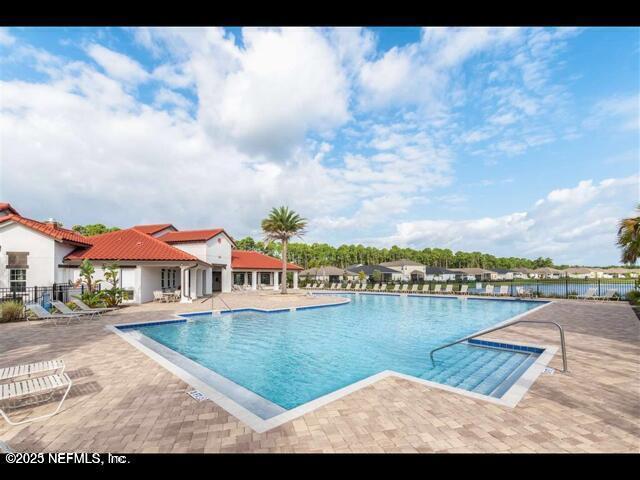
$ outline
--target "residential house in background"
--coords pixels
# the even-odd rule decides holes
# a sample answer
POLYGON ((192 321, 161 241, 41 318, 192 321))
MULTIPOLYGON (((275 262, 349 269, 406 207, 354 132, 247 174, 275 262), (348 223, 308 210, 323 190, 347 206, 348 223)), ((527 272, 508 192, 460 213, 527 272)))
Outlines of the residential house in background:
POLYGON ((416 282, 424 279, 426 274, 426 266, 418 262, 405 259, 390 261, 381 263, 380 265, 397 271, 402 274, 401 280, 407 282, 409 281, 416 282))
POLYGON ((351 272, 345 269, 333 266, 320 266, 322 267, 311 268, 300 272, 300 277, 309 281, 312 280, 333 283, 341 282, 345 280, 350 281, 356 280, 358 278, 357 273, 351 272))
POLYGON ((359 272, 364 272, 366 278, 372 281, 374 280, 374 272, 376 271, 380 272, 380 281, 384 282, 401 281, 403 280, 403 274, 397 270, 381 265, 369 265, 357 264, 346 267, 347 271, 355 273, 357 279, 359 272))
POLYGON ((441 281, 445 282, 450 281, 454 281, 458 274, 456 271, 438 267, 426 267, 424 280, 429 281, 441 281))

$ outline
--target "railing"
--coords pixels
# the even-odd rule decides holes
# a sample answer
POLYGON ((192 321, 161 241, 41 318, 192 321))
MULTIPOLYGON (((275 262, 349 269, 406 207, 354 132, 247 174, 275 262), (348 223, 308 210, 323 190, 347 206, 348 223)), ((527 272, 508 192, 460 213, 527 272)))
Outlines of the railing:
POLYGON ((70 292, 74 288, 67 284, 54 284, 50 286, 42 286, 26 287, 22 289, 8 288, 4 287, 0 288, 0 303, 5 302, 15 302, 25 304, 38 303, 44 307, 48 308, 52 300, 59 300, 65 303, 69 301, 70 296, 70 292))
POLYGON ((564 332, 563 328, 558 323, 551 321, 525 320, 517 320, 507 324, 485 330, 444 345, 430 351, 430 360, 435 364, 433 356, 435 352, 480 336, 515 325, 521 323, 553 324, 559 329, 563 364, 562 374, 568 372, 567 365, 566 348, 564 332))
MULTIPOLYGON (((570 298, 587 293, 590 288, 596 289, 596 296, 604 296, 608 290, 615 290, 617 299, 625 299, 631 291, 640 290, 640 279, 626 278, 606 278, 580 279, 563 276, 555 279, 499 279, 489 280, 485 279, 479 280, 432 280, 413 282, 409 282, 410 288, 414 284, 418 284, 421 292, 424 285, 428 285, 429 291, 433 292, 435 285, 441 285, 441 291, 445 290, 447 285, 453 284, 453 294, 459 292, 462 285, 467 285, 469 294, 484 293, 486 285, 494 285, 494 295, 499 292, 501 286, 507 286, 506 296, 518 297, 518 289, 520 288, 531 297, 558 298, 570 298), (481 284, 481 288, 477 288, 477 284, 481 284)), ((303 288, 307 283, 315 283, 320 280, 301 280, 299 287, 303 288)), ((402 282, 385 281, 388 289, 392 289, 393 284, 402 282)), ((371 289, 374 284, 383 282, 375 282, 367 281, 367 289, 371 289)), ((324 281, 325 285, 332 283, 324 281)), ((346 284, 343 280, 342 285, 346 284)))

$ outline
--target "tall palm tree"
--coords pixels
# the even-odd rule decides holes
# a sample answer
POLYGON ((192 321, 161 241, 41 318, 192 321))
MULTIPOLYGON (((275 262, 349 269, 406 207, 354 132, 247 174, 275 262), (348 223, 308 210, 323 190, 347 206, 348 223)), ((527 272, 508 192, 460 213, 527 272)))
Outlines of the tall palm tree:
POLYGON ((635 207, 639 216, 623 219, 619 222, 618 239, 617 243, 622 249, 621 262, 626 263, 635 264, 640 254, 640 203, 635 207))
POLYGON ((287 281, 286 277, 287 271, 287 246, 290 239, 294 236, 302 237, 305 232, 304 230, 307 224, 307 220, 301 217, 297 213, 282 205, 281 207, 272 209, 268 217, 262 221, 261 226, 267 242, 280 241, 282 244, 282 263, 281 286, 281 293, 286 295, 287 289, 286 290, 287 281))

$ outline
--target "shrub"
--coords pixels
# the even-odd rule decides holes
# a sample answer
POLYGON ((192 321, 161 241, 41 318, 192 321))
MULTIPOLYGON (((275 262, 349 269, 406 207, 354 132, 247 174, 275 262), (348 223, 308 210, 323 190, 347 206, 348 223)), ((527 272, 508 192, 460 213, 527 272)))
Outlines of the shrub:
POLYGON ((16 321, 24 318, 24 308, 23 304, 18 302, 12 301, 0 303, 0 322, 7 322, 16 321))
POLYGON ((640 291, 636 290, 632 290, 634 291, 630 291, 627 295, 627 299, 628 299, 630 303, 636 305, 640 303, 640 291))

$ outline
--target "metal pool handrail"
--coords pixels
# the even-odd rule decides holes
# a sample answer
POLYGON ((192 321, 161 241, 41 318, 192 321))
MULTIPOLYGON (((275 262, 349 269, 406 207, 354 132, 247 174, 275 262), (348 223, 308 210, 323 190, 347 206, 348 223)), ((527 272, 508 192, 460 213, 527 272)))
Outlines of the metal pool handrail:
POLYGON ((431 350, 430 355, 432 363, 434 363, 433 354, 437 351, 463 342, 491 332, 499 330, 521 323, 553 324, 559 329, 563 364, 562 374, 568 372, 567 365, 566 348, 564 332, 563 328, 558 323, 551 321, 525 320, 517 320, 507 324, 479 332, 431 350))

